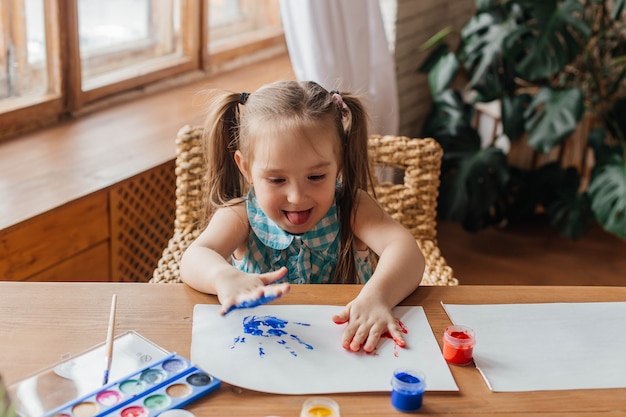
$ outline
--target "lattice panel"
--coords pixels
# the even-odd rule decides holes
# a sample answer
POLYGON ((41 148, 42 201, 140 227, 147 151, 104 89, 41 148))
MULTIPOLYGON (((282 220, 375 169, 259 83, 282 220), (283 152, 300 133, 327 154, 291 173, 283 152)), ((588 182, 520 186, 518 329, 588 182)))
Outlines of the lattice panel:
POLYGON ((111 215, 111 272, 113 281, 147 282, 151 277, 164 248, 173 234, 175 214, 175 184, 174 161, 165 164, 145 172, 114 187, 111 191, 110 199, 111 215))

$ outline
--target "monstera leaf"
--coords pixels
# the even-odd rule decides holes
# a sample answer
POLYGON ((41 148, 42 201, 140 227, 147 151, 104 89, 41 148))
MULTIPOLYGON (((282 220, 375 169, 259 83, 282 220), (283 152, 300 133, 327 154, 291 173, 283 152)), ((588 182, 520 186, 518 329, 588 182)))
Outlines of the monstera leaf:
POLYGON ((514 61, 517 74, 522 78, 529 81, 536 81, 547 78, 560 71, 569 63, 573 61, 583 50, 591 31, 588 25, 582 17, 584 10, 583 4, 578 0, 523 0, 517 2, 523 7, 526 20, 517 27, 507 38, 504 43, 507 54, 514 61))
POLYGON ((451 153, 447 156, 458 161, 457 167, 442 178, 441 191, 439 198, 439 213, 442 218, 447 220, 460 221, 465 229, 471 231, 477 231, 489 225, 488 219, 490 215, 490 209, 496 202, 508 182, 509 174, 505 156, 499 148, 489 147, 474 152, 456 153, 451 153))
POLYGON ((442 93, 448 86, 457 74, 459 63, 455 53, 450 52, 440 57, 440 58, 428 74, 429 86, 433 95, 436 96, 442 93))
MULTIPOLYGON (((590 202, 588 193, 579 193, 580 183, 580 177, 575 167, 571 167, 564 169, 557 163, 552 163, 545 166, 552 172, 547 172, 545 176, 548 180, 548 186, 543 189, 544 194, 542 204, 547 208, 550 222, 561 235, 574 239, 578 239, 584 236, 585 234, 592 225, 593 218, 590 207, 590 202)), ((538 173, 543 170, 539 169, 538 173)))
POLYGON ((593 128, 588 136, 588 145, 592 148, 596 165, 599 166, 609 163, 613 154, 617 152, 621 153, 622 152, 621 148, 616 148, 617 145, 609 145, 606 140, 607 134, 607 128, 593 128))
POLYGON ((551 224, 556 228, 560 235, 574 239, 578 239, 584 236, 591 226, 590 204, 588 194, 584 193, 580 194, 577 193, 563 194, 561 199, 555 201, 548 209, 548 213, 550 217, 551 224))
POLYGON ((433 50, 426 58, 418 68, 418 71, 421 73, 428 74, 435 66, 441 58, 445 55, 449 53, 449 48, 448 44, 435 42, 431 39, 421 46, 420 49, 425 49, 429 45, 434 48, 433 50))
POLYGON ((481 84, 490 83, 485 78, 498 78, 497 72, 503 51, 503 42, 509 35, 517 29, 516 20, 520 11, 518 7, 512 6, 518 11, 507 14, 505 10, 500 8, 491 8, 484 11, 471 18, 463 28, 461 34, 463 41, 461 54, 465 69, 472 74, 470 85, 474 88, 481 84), (497 74, 492 77, 494 70, 497 74))
POLYGON ((626 238, 626 163, 621 155, 615 153, 602 165, 596 165, 587 191, 591 199, 591 208, 595 217, 604 229, 622 238, 626 238))
POLYGON ((532 100, 532 96, 528 94, 520 94, 512 96, 508 95, 502 97, 501 102, 501 109, 503 132, 512 140, 517 140, 526 133, 524 115, 525 110, 527 109, 532 100))
POLYGON ((464 102, 459 92, 450 89, 445 90, 433 99, 433 106, 423 128, 423 135, 426 137, 432 137, 438 140, 445 152, 451 151, 468 150, 476 150, 480 148, 480 137, 472 125, 472 120, 473 114, 471 110, 471 105, 464 102))
POLYGON ((526 120, 525 127, 529 134, 527 140, 529 145, 542 152, 547 152, 555 146, 559 144, 575 130, 584 112, 583 96, 581 91, 575 87, 569 89, 557 90, 547 87, 542 87, 534 97, 524 114, 526 120))

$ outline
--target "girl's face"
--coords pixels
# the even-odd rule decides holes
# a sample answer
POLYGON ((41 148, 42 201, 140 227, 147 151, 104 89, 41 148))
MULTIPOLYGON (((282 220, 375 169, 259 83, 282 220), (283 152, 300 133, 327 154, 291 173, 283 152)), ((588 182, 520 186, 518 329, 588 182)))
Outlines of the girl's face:
POLYGON ((235 158, 240 170, 254 188, 258 203, 267 216, 286 232, 293 234, 301 234, 311 229, 327 212, 333 204, 337 177, 340 169, 339 143, 336 132, 326 126, 308 129, 290 129, 277 132, 273 130, 264 134, 256 132, 251 161, 245 161, 240 151, 236 151, 235 158))

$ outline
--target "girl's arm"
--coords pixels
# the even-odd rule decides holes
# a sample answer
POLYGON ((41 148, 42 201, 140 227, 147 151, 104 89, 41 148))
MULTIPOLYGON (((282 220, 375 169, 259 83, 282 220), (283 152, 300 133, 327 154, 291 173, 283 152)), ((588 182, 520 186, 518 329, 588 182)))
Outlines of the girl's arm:
POLYGON ((249 228, 244 205, 240 203, 235 205, 218 209, 212 217, 207 227, 187 249, 183 255, 180 267, 181 279, 193 288, 204 293, 216 294, 222 306, 222 315, 234 306, 243 302, 250 302, 264 296, 268 298, 278 297, 289 290, 289 284, 267 285, 285 276, 286 270, 281 269, 263 274, 248 274, 237 269, 230 264, 229 260, 238 248, 244 248, 248 239, 249 228))
POLYGON ((355 236, 379 256, 378 263, 373 275, 356 298, 346 306, 345 310, 334 318, 337 323, 349 322, 342 339, 342 346, 356 352, 362 347, 367 352, 372 352, 383 334, 388 332, 399 346, 405 346, 402 330, 390 311, 418 287, 421 281, 425 265, 424 257, 411 233, 401 225, 392 219, 376 201, 366 193, 361 191, 359 197, 353 228, 355 236))

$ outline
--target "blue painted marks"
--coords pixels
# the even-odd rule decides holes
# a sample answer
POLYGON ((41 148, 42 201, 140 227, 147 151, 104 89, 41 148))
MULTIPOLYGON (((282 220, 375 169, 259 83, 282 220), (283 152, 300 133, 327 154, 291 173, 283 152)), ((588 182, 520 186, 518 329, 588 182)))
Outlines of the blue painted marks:
POLYGON ((291 338, 296 341, 300 344, 304 346, 305 348, 309 350, 313 350, 314 349, 312 345, 308 344, 301 340, 298 336, 294 335, 290 335, 291 338))
MULTIPOLYGON (((258 338, 259 346, 258 353, 260 357, 267 356, 267 352, 263 345, 263 340, 275 342, 283 347, 294 357, 298 357, 297 347, 301 346, 308 350, 314 350, 313 345, 306 343, 298 336, 290 332, 291 330, 287 327, 302 326, 308 327, 310 324, 298 322, 294 322, 290 324, 287 320, 281 319, 274 316, 244 316, 242 323, 244 333, 252 337, 258 338), (290 346, 289 339, 298 343, 295 347, 290 346)), ((232 349, 238 344, 244 344, 246 341, 246 337, 242 335, 235 338, 230 348, 232 349)))
POLYGON ((250 335, 267 337, 276 336, 280 337, 288 333, 284 329, 288 322, 284 320, 271 316, 263 316, 259 317, 255 316, 246 316, 243 320, 243 324, 244 332, 250 335))
MULTIPOLYGON (((294 349, 293 349, 288 345, 286 340, 280 339, 276 341, 278 344, 283 346, 292 356, 296 357, 298 356, 294 349)), ((293 335, 289 335, 292 336, 293 339, 293 335)))
POLYGON ((239 343, 245 343, 245 337, 241 336, 238 336, 234 338, 233 343, 230 347, 230 349, 236 348, 235 347, 235 345, 239 343))

